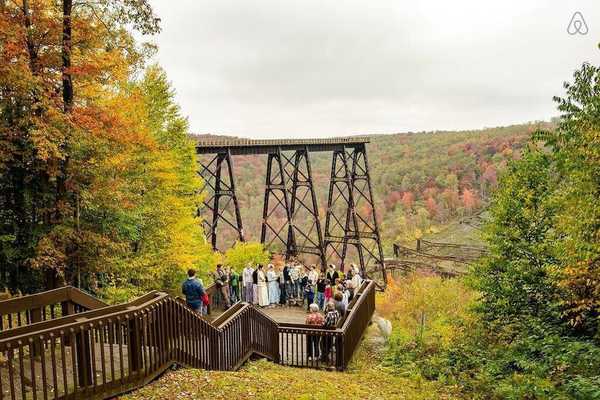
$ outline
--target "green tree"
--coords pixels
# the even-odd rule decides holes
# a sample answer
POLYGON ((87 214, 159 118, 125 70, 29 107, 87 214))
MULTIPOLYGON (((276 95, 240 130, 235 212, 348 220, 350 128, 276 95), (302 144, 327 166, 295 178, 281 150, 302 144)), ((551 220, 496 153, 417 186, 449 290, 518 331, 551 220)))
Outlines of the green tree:
POLYGON ((597 335, 600 311, 600 273, 597 268, 600 258, 600 208, 598 201, 600 188, 600 68, 585 63, 574 75, 574 82, 565 84, 566 97, 556 99, 561 116, 556 130, 539 132, 534 136, 540 145, 532 144, 521 160, 513 162, 500 180, 499 188, 494 196, 490 210, 492 218, 486 233, 493 253, 485 263, 475 270, 476 286, 483 294, 482 309, 487 319, 501 323, 520 320, 526 325, 533 318, 541 322, 593 337, 597 335))
POLYGON ((551 312, 555 303, 556 286, 552 281, 549 273, 554 261, 550 254, 548 237, 552 224, 554 209, 548 205, 548 200, 557 179, 551 173, 549 156, 536 149, 526 151, 521 160, 513 162, 501 179, 498 191, 494 194, 489 210, 491 217, 486 227, 485 235, 489 245, 491 254, 487 260, 475 269, 476 287, 483 295, 479 307, 488 321, 496 321, 500 326, 513 322, 518 323, 524 317, 540 317, 551 312))
POLYGON ((251 242, 236 242, 234 246, 225 252, 225 263, 235 269, 239 272, 248 264, 255 266, 258 264, 266 265, 270 260, 270 255, 261 243, 251 242))

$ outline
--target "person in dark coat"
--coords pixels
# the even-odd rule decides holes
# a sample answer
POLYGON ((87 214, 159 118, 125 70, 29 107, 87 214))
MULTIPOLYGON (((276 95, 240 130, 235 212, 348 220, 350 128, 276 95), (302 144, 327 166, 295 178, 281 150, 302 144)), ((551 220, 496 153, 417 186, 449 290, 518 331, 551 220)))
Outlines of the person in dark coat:
POLYGON ((287 264, 286 263, 283 269, 283 276, 285 292, 286 301, 288 300, 286 299, 290 299, 293 297, 293 293, 292 288, 293 288, 293 284, 291 276, 291 267, 287 264))
POLYGON ((188 277, 182 285, 182 292, 185 296, 187 305, 193 310, 198 313, 202 315, 203 305, 202 299, 205 293, 204 288, 200 280, 196 278, 196 271, 193 269, 188 269, 188 277))
POLYGON ((328 269, 327 272, 326 278, 330 281, 331 285, 336 285, 339 278, 339 275, 334 264, 330 264, 328 269))
POLYGON ((253 299, 252 303, 256 305, 258 304, 258 268, 255 268, 252 274, 252 278, 253 284, 252 288, 253 292, 253 299))

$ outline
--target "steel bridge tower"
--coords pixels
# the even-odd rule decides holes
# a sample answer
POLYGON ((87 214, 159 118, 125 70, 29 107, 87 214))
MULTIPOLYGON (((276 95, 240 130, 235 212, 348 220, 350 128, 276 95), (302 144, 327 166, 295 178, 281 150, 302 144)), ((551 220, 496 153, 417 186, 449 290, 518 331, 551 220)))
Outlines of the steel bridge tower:
POLYGON ((236 189, 233 156, 246 155, 267 155, 260 240, 267 248, 276 248, 288 259, 304 254, 311 254, 318 258, 323 269, 328 263, 339 262, 342 270, 354 261, 365 273, 381 272, 380 286, 385 286, 386 279, 384 261, 366 150, 367 138, 291 140, 269 140, 213 139, 198 138, 196 148, 198 154, 208 160, 200 161, 199 172, 205 183, 202 191, 204 198, 198 213, 203 217, 204 232, 213 249, 219 250, 218 241, 220 227, 233 230, 238 241, 245 241, 245 237, 236 189), (313 179, 310 154, 316 152, 332 152, 332 158, 326 215, 323 231, 313 179))

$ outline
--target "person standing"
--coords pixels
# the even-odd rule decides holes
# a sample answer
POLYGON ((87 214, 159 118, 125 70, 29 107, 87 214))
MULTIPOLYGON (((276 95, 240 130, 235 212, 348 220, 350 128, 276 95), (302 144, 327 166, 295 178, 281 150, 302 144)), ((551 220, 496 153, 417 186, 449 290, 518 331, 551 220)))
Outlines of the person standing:
POLYGON ((287 294, 285 282, 283 269, 279 271, 278 275, 279 291, 280 295, 279 304, 282 305, 286 305, 287 301, 287 294))
POLYGON ((269 306, 269 298, 267 284, 267 277, 263 270, 263 266, 259 264, 257 274, 258 282, 257 286, 259 306, 264 307, 269 306))
MULTIPOLYGON (((310 285, 315 286, 319 278, 319 273, 316 268, 315 265, 312 265, 308 274, 308 280, 310 285)), ((315 288, 313 288, 313 293, 315 290, 315 288)))
POLYGON ((349 303, 353 299, 354 295, 354 270, 352 266, 348 269, 348 274, 347 272, 346 277, 345 286, 348 293, 348 299, 349 303))
POLYGON ((230 285, 229 291, 232 304, 236 302, 241 301, 240 295, 240 291, 239 274, 233 269, 230 267, 228 268, 229 274, 229 287, 230 285))
POLYGON ((193 269, 188 269, 188 277, 182 285, 182 292, 185 296, 187 305, 193 310, 203 316, 203 302, 202 300, 205 294, 204 288, 200 280, 196 278, 196 271, 193 269))
POLYGON ((298 296, 299 281, 298 283, 299 277, 298 270, 296 265, 292 264, 290 267, 289 272, 291 283, 291 290, 290 299, 295 305, 299 295, 298 296))
MULTIPOLYGON (((319 305, 312 303, 309 306, 309 315, 307 315, 305 322, 306 325, 321 326, 324 324, 324 319, 323 315, 319 311, 319 305)), ((307 351, 308 361, 318 360, 319 356, 319 336, 308 334, 307 337, 307 351)))
POLYGON ((316 287, 316 301, 319 306, 319 307, 322 311, 324 309, 325 301, 325 290, 327 283, 327 281, 324 273, 321 273, 319 279, 317 280, 316 287))
POLYGON ((350 267, 347 272, 345 278, 345 280, 349 280, 348 281, 352 280, 353 276, 353 269, 354 268, 350 267))
POLYGON ((242 275, 242 279, 244 290, 244 301, 253 304, 253 276, 254 270, 249 262, 243 270, 242 275))
POLYGON ((325 301, 325 303, 327 303, 333 299, 333 288, 331 283, 329 279, 326 279, 326 283, 324 295, 325 301))
MULTIPOLYGON (((314 285, 310 284, 307 283, 304 287, 303 291, 304 299, 306 299, 307 303, 307 312, 310 311, 310 305, 313 304, 314 298, 314 285)), ((308 280, 308 277, 303 278, 307 280, 308 280)))
POLYGON ((256 305, 259 303, 258 292, 258 265, 257 267, 253 272, 252 277, 253 287, 252 285, 253 295, 253 300, 252 304, 256 305))
POLYGON ((278 276, 272 264, 269 264, 267 273, 268 291, 269 301, 270 305, 275 305, 279 303, 280 299, 278 276))
POLYGON ((298 292, 298 297, 303 297, 303 295, 304 289, 308 281, 308 277, 304 266, 300 264, 297 265, 298 285, 299 283, 298 292))
POLYGON ((339 275, 334 264, 330 264, 328 269, 327 272, 326 278, 329 280, 331 285, 336 285, 339 278, 339 275))
POLYGON ((347 310, 349 305, 350 299, 350 292, 347 287, 346 285, 339 284, 339 291, 342 293, 343 299, 342 301, 344 305, 344 309, 347 310))
POLYGON ((226 309, 230 307, 229 290, 229 282, 228 275, 223 268, 221 264, 217 264, 216 270, 214 274, 214 281, 217 288, 221 296, 224 308, 226 309))
POLYGON ((345 302, 345 297, 342 291, 341 290, 337 292, 336 292, 334 296, 334 301, 335 307, 338 312, 340 316, 344 316, 346 312, 348 306, 347 299, 345 302))
MULTIPOLYGON (((337 311, 333 302, 329 302, 326 306, 326 312, 323 326, 324 328, 335 329, 340 318, 338 311, 337 311)), ((334 338, 331 336, 327 336, 323 338, 322 343, 321 361, 325 362, 329 362, 330 358, 330 353, 333 347, 334 343, 334 338)))
POLYGON ((293 297, 292 288, 291 270, 290 266, 286 263, 283 269, 283 276, 285 291, 285 296, 287 300, 291 299, 293 297))
POLYGON ((360 288, 361 284, 362 286, 363 279, 360 274, 358 267, 354 264, 352 264, 353 271, 352 286, 354 290, 354 294, 356 294, 360 288))

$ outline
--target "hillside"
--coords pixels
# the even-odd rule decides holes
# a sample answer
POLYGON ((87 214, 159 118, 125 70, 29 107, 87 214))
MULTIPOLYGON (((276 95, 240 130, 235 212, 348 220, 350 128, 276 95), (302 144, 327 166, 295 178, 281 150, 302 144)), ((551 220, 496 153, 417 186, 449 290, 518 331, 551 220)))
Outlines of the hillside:
MULTIPOLYGON (((367 146, 371 173, 385 254, 390 254, 393 242, 412 243, 416 237, 443 231, 446 226, 465 216, 476 214, 484 208, 491 189, 496 186, 498 174, 509 160, 519 156, 520 150, 532 132, 540 126, 549 127, 547 123, 518 125, 470 131, 443 131, 370 136, 371 143, 367 146)), ((236 156, 234 160, 239 200, 247 239, 259 240, 264 193, 266 162, 266 156, 236 156)), ((330 170, 330 155, 326 153, 314 153, 312 157, 314 183, 316 187, 321 218, 325 217, 330 170)), ((219 229, 225 244, 233 243, 235 235, 224 226, 219 229)))

